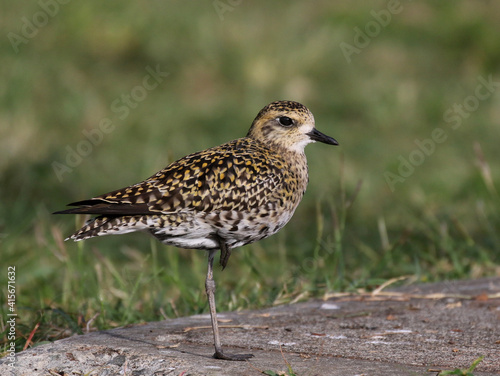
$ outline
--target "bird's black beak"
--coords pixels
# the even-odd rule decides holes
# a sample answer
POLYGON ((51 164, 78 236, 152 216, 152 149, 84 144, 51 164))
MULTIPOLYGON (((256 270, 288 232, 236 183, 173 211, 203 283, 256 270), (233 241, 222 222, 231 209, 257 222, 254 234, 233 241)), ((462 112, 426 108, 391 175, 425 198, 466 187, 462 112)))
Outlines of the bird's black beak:
POLYGON ((310 132, 306 134, 310 137, 311 141, 312 140, 332 145, 338 145, 338 143, 335 139, 320 132, 315 128, 310 132))

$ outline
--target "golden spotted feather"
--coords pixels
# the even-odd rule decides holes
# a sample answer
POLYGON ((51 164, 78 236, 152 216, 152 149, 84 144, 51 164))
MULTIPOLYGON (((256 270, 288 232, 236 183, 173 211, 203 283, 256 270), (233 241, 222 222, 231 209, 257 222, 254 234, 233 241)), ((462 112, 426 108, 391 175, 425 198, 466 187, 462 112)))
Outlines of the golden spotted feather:
POLYGON ((242 138, 217 147, 189 155, 175 162, 143 182, 87 200, 71 204, 85 207, 70 209, 64 213, 101 214, 72 236, 73 240, 82 240, 90 237, 113 233, 123 233, 140 230, 148 230, 162 241, 182 247, 210 249, 219 247, 218 237, 229 238, 226 244, 232 248, 258 240, 275 233, 288 221, 303 195, 307 182, 307 169, 305 164, 301 166, 302 179, 298 178, 299 170, 288 168, 282 154, 272 152, 259 142, 248 138, 242 138), (193 237, 185 238, 191 232, 196 232, 193 237))

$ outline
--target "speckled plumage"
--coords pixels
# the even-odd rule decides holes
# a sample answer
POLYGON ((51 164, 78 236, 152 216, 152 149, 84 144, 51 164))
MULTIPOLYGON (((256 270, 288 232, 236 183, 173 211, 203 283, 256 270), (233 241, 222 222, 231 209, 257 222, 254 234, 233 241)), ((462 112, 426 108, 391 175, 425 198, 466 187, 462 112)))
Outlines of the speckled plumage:
MULTIPOLYGON (((303 196, 308 182, 308 171, 304 148, 308 143, 316 141, 337 145, 337 141, 315 130, 313 114, 300 103, 289 101, 278 101, 270 104, 261 110, 253 122, 247 136, 182 158, 140 183, 83 201, 70 204, 79 207, 59 212, 63 214, 93 214, 98 215, 69 238, 76 241, 103 235, 143 231, 150 233, 164 243, 186 248, 209 250, 209 274, 214 250, 221 249, 221 265, 225 267, 229 258, 231 249, 263 239, 279 231, 290 219, 303 196)), ((222 350, 217 348, 216 338, 216 357, 222 357, 222 350)), ((206 293, 210 296, 208 284, 206 293)), ((215 302, 213 312, 215 317, 215 302)))
POLYGON ((69 204, 80 208, 70 209, 61 213, 97 214, 101 216, 92 220, 69 238, 77 241, 106 234, 121 234, 136 231, 147 231, 165 243, 185 248, 204 249, 218 249, 220 238, 224 239, 228 247, 235 248, 267 237, 277 232, 288 222, 304 194, 308 180, 307 164, 305 154, 294 149, 297 143, 290 135, 292 128, 278 127, 270 120, 277 116, 293 116, 314 124, 313 116, 306 107, 296 102, 283 101, 270 104, 259 112, 247 136, 216 147, 189 155, 171 164, 143 182, 87 200, 69 204))
POLYGON ((304 161, 298 161, 300 166, 289 169, 283 155, 269 150, 261 143, 250 138, 242 138, 226 144, 184 157, 141 183, 76 204, 92 205, 74 210, 79 213, 104 214, 70 237, 76 241, 95 236, 139 230, 149 231, 163 242, 186 248, 214 249, 220 246, 212 235, 216 233, 227 241, 232 248, 258 240, 277 231, 287 222, 301 198, 307 182, 307 170, 304 161))

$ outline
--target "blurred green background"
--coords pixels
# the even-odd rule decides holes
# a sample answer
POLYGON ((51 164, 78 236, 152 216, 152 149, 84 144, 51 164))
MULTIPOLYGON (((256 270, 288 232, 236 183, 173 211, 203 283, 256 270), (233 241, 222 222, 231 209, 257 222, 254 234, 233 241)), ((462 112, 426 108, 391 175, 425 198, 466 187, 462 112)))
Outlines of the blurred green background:
POLYGON ((234 252, 227 270, 215 273, 219 311, 259 307, 322 296, 330 291, 370 289, 391 278, 407 275, 414 282, 500 275, 498 138, 500 115, 500 3, 492 1, 417 2, 377 1, 352 3, 281 1, 128 2, 108 1, 63 2, 44 0, 37 2, 11 2, 2 4, 0 114, 0 238, 1 344, 6 347, 7 266, 16 266, 17 349, 22 349, 36 324, 35 344, 88 330, 93 330, 208 311, 204 291, 205 253, 164 246, 142 233, 100 238, 78 243, 62 242, 85 218, 50 215, 67 204, 139 182, 181 156, 245 135, 258 110, 273 100, 288 99, 304 103, 315 115, 317 128, 341 142, 339 148, 316 144, 306 147, 310 169, 310 186, 292 221, 277 235, 234 252))

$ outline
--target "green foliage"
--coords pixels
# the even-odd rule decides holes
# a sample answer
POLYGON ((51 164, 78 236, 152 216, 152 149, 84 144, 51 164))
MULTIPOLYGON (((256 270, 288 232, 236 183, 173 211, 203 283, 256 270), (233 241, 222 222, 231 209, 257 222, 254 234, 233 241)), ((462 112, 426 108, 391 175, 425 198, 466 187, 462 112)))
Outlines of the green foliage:
POLYGON ((14 48, 8 33, 23 36, 34 16, 42 11, 38 2, 11 2, 3 6, 2 41, 2 88, 0 92, 0 347, 7 352, 7 266, 16 265, 17 350, 23 349, 32 333, 34 343, 50 341, 76 333, 208 311, 203 285, 207 261, 204 253, 162 246, 142 233, 102 238, 76 243, 62 241, 83 222, 84 218, 50 215, 67 204, 140 181, 179 157, 245 135, 256 112, 273 100, 290 99, 302 102, 314 112, 318 129, 340 141, 339 148, 313 144, 306 148, 310 167, 310 186, 292 221, 276 236, 234 251, 226 271, 216 271, 218 309, 222 311, 261 307, 319 296, 333 290, 371 290, 394 276, 411 275, 417 282, 499 275, 500 256, 498 179, 500 168, 497 156, 500 90, 493 85, 489 97, 477 101, 477 108, 460 117, 453 106, 472 107, 480 80, 500 80, 500 56, 497 41, 499 4, 462 1, 441 4, 429 1, 402 3, 402 9, 348 62, 340 44, 355 44, 356 27, 362 30, 387 7, 387 2, 348 4, 329 2, 242 2, 222 13, 211 2, 143 3, 85 1, 59 4, 58 11, 14 48), (437 127, 446 134, 446 141, 427 143, 425 158, 406 177, 399 174, 401 167, 425 140, 431 140, 437 127), (400 177, 393 185, 387 183, 387 172, 400 177), (159 69, 155 81, 146 78, 159 69))
POLYGON ((484 356, 481 356, 473 362, 471 366, 467 369, 466 370, 462 369, 457 369, 450 371, 442 371, 438 373, 439 376, 444 375, 449 375, 470 376, 474 376, 473 372, 475 368, 479 365, 479 363, 483 360, 484 356))
POLYGON ((280 347, 280 351, 284 361, 287 367, 287 372, 283 372, 283 371, 276 373, 275 371, 269 370, 263 371, 262 373, 269 376, 297 376, 295 372, 294 372, 290 363, 288 362, 283 353, 281 346, 280 347))

